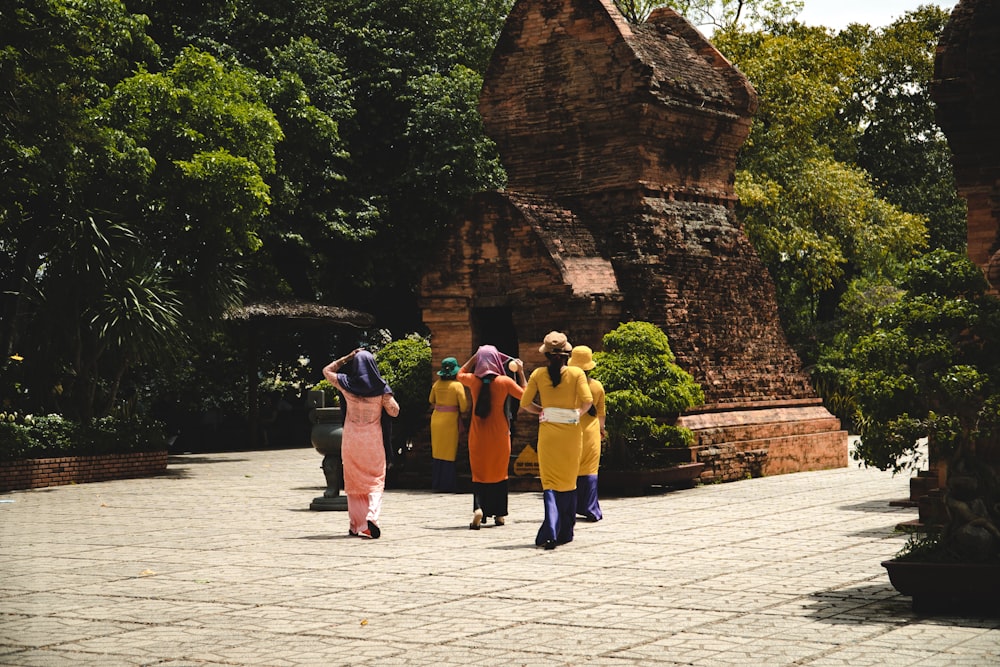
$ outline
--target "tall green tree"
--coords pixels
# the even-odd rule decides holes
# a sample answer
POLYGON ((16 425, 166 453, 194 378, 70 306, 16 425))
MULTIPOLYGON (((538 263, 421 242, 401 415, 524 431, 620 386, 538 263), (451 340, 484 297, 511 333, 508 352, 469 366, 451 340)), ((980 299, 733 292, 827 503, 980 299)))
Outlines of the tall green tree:
POLYGON ((29 410, 53 410, 84 419, 113 411, 123 382, 134 383, 136 366, 170 358, 190 328, 216 317, 239 297, 238 265, 259 246, 258 231, 270 200, 263 176, 274 170, 274 146, 281 137, 280 129, 260 96, 258 75, 224 66, 205 52, 185 49, 164 71, 154 72, 157 50, 145 33, 146 18, 129 14, 120 2, 108 0, 71 0, 3 7, 5 25, 14 37, 3 52, 5 168, 23 168, 0 186, 5 345, 18 353, 22 381, 13 397, 29 410))
POLYGON ((838 159, 837 146, 856 142, 859 129, 843 120, 843 111, 853 93, 862 55, 824 29, 791 24, 771 31, 717 33, 719 48, 740 67, 758 91, 760 105, 748 140, 738 159, 737 192, 747 232, 776 282, 782 319, 792 340, 808 363, 818 358, 818 343, 828 335, 823 331, 838 319, 837 307, 853 279, 891 279, 903 264, 925 248, 926 217, 905 212, 880 196, 871 176, 857 164, 838 159))
POLYGON ((750 27, 762 27, 787 22, 794 18, 804 7, 804 0, 615 0, 615 4, 628 21, 641 24, 655 8, 663 6, 672 8, 696 25, 716 30, 726 31, 750 27))
POLYGON ((870 174, 879 195, 904 211, 927 216, 930 247, 961 251, 966 246, 966 204, 957 192, 946 139, 936 124, 930 90, 935 50, 942 30, 950 15, 947 11, 931 4, 907 13, 883 29, 854 25, 838 34, 837 40, 860 55, 851 95, 841 112, 843 122, 856 130, 856 136, 846 143, 834 145, 838 158, 858 165, 870 174))
POLYGON ((270 101, 287 138, 277 149, 279 162, 270 182, 274 198, 261 253, 250 280, 255 296, 293 295, 306 300, 319 299, 373 311, 389 328, 412 330, 420 325, 413 287, 460 204, 473 192, 502 184, 503 173, 491 141, 483 133, 477 107, 481 77, 512 0, 394 0, 378 2, 371 0, 297 0, 286 3, 243 2, 202 4, 196 7, 137 0, 132 4, 152 17, 151 32, 168 54, 192 43, 232 62, 256 69, 280 83, 270 101))

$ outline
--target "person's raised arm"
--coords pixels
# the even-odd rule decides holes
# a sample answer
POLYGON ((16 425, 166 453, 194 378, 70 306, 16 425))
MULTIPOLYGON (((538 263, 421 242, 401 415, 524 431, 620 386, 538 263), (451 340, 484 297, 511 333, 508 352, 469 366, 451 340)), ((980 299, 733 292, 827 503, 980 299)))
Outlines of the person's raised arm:
POLYGON ((475 362, 477 358, 477 354, 474 354, 460 367, 459 372, 464 372, 466 373, 471 372, 474 367, 475 362))
POLYGON ((354 358, 359 350, 355 349, 346 355, 340 358, 335 360, 323 368, 322 372, 325 378, 331 383, 335 383, 335 377, 337 373, 343 366, 354 358))

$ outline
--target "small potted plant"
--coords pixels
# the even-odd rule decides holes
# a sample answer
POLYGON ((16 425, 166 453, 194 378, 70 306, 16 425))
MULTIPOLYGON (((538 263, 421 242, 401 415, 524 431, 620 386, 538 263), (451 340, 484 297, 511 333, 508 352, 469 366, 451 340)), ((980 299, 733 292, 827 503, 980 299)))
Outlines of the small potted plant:
POLYGON ((594 354, 595 367, 591 375, 605 387, 608 437, 602 455, 600 481, 605 488, 636 491, 651 485, 687 478, 694 479, 704 464, 678 464, 677 449, 691 446, 695 440, 691 430, 674 425, 677 419, 686 409, 704 404, 704 395, 700 386, 691 375, 677 365, 666 334, 652 323, 636 321, 623 324, 602 338, 603 350, 594 354))

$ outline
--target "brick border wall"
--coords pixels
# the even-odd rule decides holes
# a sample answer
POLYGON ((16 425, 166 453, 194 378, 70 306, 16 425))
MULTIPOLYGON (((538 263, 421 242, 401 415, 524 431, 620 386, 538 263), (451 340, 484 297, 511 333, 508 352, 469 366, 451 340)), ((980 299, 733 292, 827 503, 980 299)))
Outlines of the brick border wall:
POLYGON ((167 467, 168 451, 137 452, 91 456, 76 456, 0 462, 0 492, 73 484, 151 476, 163 473, 167 467))

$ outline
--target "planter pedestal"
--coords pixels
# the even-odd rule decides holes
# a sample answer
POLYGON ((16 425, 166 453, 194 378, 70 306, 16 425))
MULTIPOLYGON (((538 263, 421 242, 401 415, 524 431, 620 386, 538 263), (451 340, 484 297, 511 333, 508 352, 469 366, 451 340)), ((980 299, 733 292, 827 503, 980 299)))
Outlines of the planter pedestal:
POLYGON ((696 481, 705 467, 704 463, 683 463, 677 465, 661 468, 642 470, 600 470, 598 476, 599 490, 603 493, 610 493, 631 496, 643 495, 653 486, 668 486, 682 488, 689 488, 695 485, 696 481))
POLYGON ((343 433, 343 419, 340 407, 320 407, 312 409, 310 417, 313 423, 311 434, 311 441, 318 453, 325 455, 321 466, 328 484, 323 496, 315 498, 310 505, 310 510, 321 511, 344 511, 348 509, 346 495, 341 495, 340 490, 343 485, 343 472, 341 454, 341 444, 343 433))
POLYGON ((881 563, 886 569, 893 587, 902 594, 912 597, 912 607, 915 612, 931 614, 951 614, 1000 616, 1000 563, 938 563, 888 560, 881 563))

